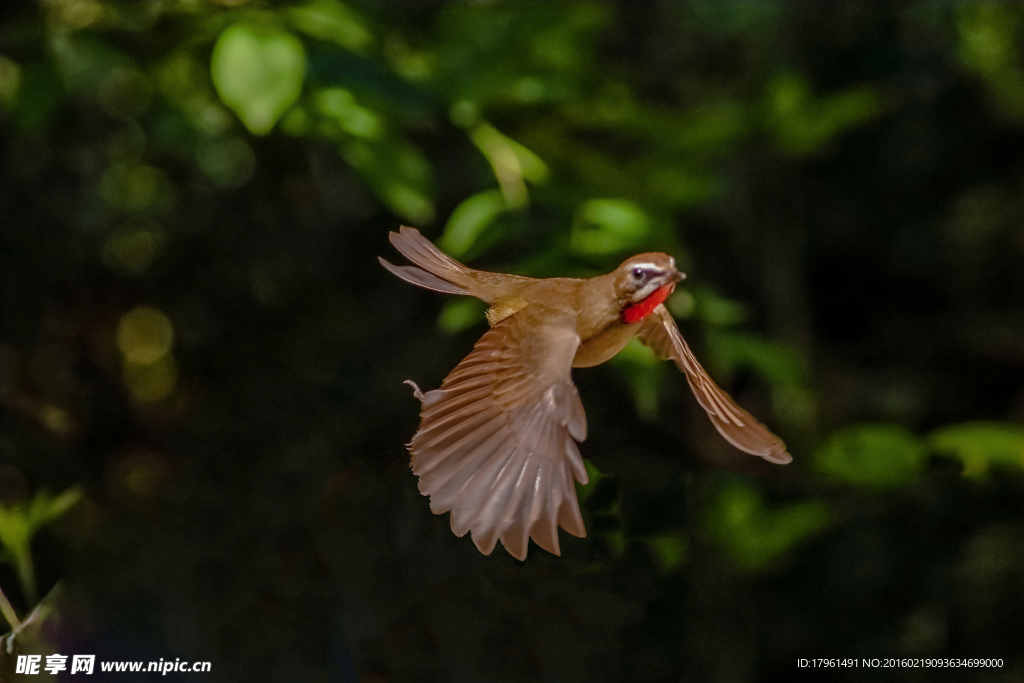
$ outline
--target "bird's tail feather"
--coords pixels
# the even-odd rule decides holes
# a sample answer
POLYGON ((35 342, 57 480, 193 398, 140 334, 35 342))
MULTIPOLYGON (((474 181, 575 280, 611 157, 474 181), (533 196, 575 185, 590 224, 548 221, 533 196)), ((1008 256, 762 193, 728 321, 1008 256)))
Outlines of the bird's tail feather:
POLYGON ((389 271, 401 279, 414 285, 437 292, 462 295, 471 295, 470 292, 417 266, 396 266, 382 258, 378 257, 381 264, 389 271))
MULTIPOLYGON (((472 275, 474 271, 444 253, 428 240, 417 229, 403 226, 399 232, 391 232, 389 236, 391 242, 405 257, 428 273, 463 290, 455 293, 466 294, 465 286, 473 281, 472 275)), ((429 286, 409 278, 389 268, 393 273, 414 284, 436 289, 436 282, 429 286)), ((450 288, 437 290, 451 292, 450 288)))

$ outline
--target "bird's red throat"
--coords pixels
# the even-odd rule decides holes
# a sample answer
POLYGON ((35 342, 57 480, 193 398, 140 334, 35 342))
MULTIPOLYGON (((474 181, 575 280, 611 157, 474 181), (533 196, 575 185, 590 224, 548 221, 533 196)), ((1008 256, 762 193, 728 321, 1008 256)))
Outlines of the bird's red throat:
POLYGON ((656 307, 665 301, 675 288, 675 283, 661 286, 644 299, 638 302, 630 304, 623 309, 621 316, 622 321, 626 323, 633 323, 641 321, 653 312, 656 307))

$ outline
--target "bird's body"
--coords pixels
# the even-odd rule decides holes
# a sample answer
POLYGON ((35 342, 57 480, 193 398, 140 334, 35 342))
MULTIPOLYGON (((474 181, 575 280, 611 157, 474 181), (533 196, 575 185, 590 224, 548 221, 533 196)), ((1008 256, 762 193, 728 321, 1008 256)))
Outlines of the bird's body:
POLYGON ((436 514, 451 510, 451 527, 459 537, 471 530, 476 547, 488 555, 499 538, 514 557, 525 559, 529 537, 551 553, 559 554, 557 525, 577 536, 586 536, 572 479, 587 484, 587 474, 576 444, 586 437, 586 419, 569 370, 597 365, 618 354, 635 335, 662 357, 673 359, 686 375, 696 397, 720 433, 738 448, 780 464, 792 460, 781 441, 721 391, 698 364, 662 303, 682 277, 670 256, 653 252, 632 257, 611 273, 588 279, 558 278, 540 279, 474 270, 448 257, 414 229, 404 228, 390 240, 415 266, 395 266, 381 259, 386 269, 412 284, 445 293, 475 296, 489 304, 490 329, 436 390, 424 393, 413 385, 422 404, 421 424, 410 445, 413 469, 436 514))

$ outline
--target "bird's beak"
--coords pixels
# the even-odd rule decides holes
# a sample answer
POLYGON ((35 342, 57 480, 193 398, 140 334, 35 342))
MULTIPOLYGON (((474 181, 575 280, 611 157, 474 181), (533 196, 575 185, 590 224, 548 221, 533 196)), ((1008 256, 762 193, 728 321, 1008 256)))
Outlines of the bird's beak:
POLYGON ((686 274, 678 270, 674 270, 672 274, 669 277, 671 283, 675 283, 685 279, 686 278, 686 274))

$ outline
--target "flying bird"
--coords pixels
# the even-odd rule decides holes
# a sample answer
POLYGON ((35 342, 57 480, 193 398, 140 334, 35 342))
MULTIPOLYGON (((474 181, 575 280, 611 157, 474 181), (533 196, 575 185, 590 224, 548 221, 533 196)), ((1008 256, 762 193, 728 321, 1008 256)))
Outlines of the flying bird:
POLYGON ((421 404, 421 423, 410 444, 412 470, 435 515, 451 510, 451 530, 460 537, 469 531, 479 551, 488 556, 499 539, 512 556, 524 561, 530 539, 549 552, 560 555, 557 526, 580 538, 586 535, 573 480, 586 484, 589 479, 577 445, 587 437, 585 412, 571 377, 571 368, 596 366, 612 358, 635 336, 663 359, 672 359, 684 373, 695 396, 720 434, 738 449, 780 465, 792 460, 783 442, 721 390, 698 363, 663 303, 685 275, 676 269, 673 257, 663 253, 645 253, 631 257, 610 273, 588 279, 561 278, 539 279, 472 269, 449 257, 413 228, 390 233, 390 241, 413 265, 396 266, 380 257, 383 267, 406 282, 437 292, 477 297, 490 305, 487 315, 490 328, 436 390, 424 392, 408 380, 421 404))

